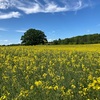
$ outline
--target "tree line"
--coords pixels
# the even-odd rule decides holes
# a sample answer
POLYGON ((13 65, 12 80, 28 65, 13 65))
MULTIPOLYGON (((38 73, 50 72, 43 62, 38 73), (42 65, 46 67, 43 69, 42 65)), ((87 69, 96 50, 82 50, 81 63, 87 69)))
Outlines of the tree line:
POLYGON ((57 45, 64 44, 93 44, 100 43, 100 34, 98 33, 94 33, 96 34, 91 34, 80 36, 73 37, 69 38, 61 39, 60 38, 57 40, 52 41, 51 44, 57 45))

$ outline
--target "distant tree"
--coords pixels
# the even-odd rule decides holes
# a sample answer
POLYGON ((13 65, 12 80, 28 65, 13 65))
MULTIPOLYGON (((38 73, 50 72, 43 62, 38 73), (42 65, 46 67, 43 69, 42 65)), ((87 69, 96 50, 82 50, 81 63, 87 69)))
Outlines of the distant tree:
POLYGON ((98 33, 94 33, 96 34, 89 34, 81 36, 77 36, 69 38, 61 39, 55 40, 51 43, 55 45, 64 44, 91 44, 100 43, 100 34, 98 33))
POLYGON ((30 30, 27 30, 21 38, 22 42, 22 44, 27 45, 32 45, 45 44, 43 43, 47 42, 46 35, 44 34, 45 33, 40 30, 32 29, 28 29, 30 30))
POLYGON ((58 43, 59 45, 58 40, 54 40, 53 43, 54 45, 58 45, 58 43))

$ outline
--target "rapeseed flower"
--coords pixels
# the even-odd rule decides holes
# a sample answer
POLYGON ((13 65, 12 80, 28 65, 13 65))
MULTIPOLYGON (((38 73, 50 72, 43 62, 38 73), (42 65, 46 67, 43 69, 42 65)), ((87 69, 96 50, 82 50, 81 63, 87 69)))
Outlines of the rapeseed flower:
POLYGON ((42 81, 35 81, 35 84, 37 87, 42 85, 42 81))

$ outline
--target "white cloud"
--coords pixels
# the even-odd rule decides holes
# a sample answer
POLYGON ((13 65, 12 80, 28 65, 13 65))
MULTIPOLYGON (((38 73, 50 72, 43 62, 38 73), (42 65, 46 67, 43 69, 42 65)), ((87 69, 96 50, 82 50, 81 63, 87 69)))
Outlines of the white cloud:
POLYGON ((0 9, 6 9, 10 6, 8 0, 0 0, 0 9))
POLYGON ((7 31, 7 29, 0 27, 0 31, 7 31))
POLYGON ((82 1, 78 1, 75 6, 75 8, 74 6, 72 10, 74 10, 75 11, 80 9, 86 5, 82 6, 82 1))
POLYGON ((67 11, 68 10, 66 6, 62 7, 59 6, 53 2, 49 3, 45 6, 44 12, 56 12, 67 11))
POLYGON ((22 33, 26 32, 26 30, 16 30, 16 32, 22 33))
POLYGON ((49 42, 53 41, 53 39, 48 39, 48 43, 49 42))
POLYGON ((8 40, 0 40, 0 41, 4 42, 8 42, 8 40))
POLYGON ((7 13, 0 13, 0 19, 5 19, 14 18, 18 18, 22 15, 18 12, 11 12, 7 13))
POLYGON ((4 40, 4 42, 8 42, 8 40, 4 40))
MULTIPOLYGON (((43 1, 37 0, 33 0, 35 1, 29 0, 0 0, 0 9, 4 9, 6 10, 10 8, 16 8, 14 9, 18 10, 22 11, 27 14, 36 13, 42 12, 43 13, 50 13, 59 12, 72 11, 76 11, 82 9, 91 5, 91 1, 90 3, 91 0, 57 0, 59 1, 51 0, 53 1, 49 0, 41 0, 43 1), (59 2, 61 3, 58 3, 59 2)), ((17 18, 21 15, 19 14, 21 13, 12 11, 8 14, 0 14, 0 19, 13 18, 11 17, 17 18)), ((12 10, 13 10, 13 9, 9 9, 12 10)))
POLYGON ((46 4, 44 7, 39 5, 40 4, 35 3, 33 6, 29 7, 16 7, 19 9, 25 12, 26 14, 37 13, 39 12, 48 13, 58 12, 67 11, 67 10, 66 6, 62 7, 60 7, 57 5, 53 3, 46 4))
POLYGON ((0 45, 6 45, 10 44, 10 41, 6 39, 4 40, 0 40, 0 45))
POLYGON ((47 13, 61 12, 70 11, 75 11, 83 8, 86 7, 86 4, 82 5, 82 1, 75 0, 78 2, 71 3, 67 2, 68 3, 63 4, 63 6, 61 6, 58 4, 52 1, 52 2, 45 0, 45 4, 41 4, 41 3, 36 0, 34 0, 38 2, 33 3, 32 5, 32 2, 30 6, 25 6, 27 5, 16 7, 21 10, 27 14, 36 13, 40 12, 47 13))
POLYGON ((67 0, 64 0, 64 2, 66 5, 68 10, 66 11, 77 11, 86 7, 89 7, 90 5, 88 1, 88 0, 86 1, 88 2, 83 2, 86 0, 72 0, 67 2, 67 0))
POLYGON ((19 9, 23 11, 27 14, 34 13, 42 12, 42 10, 39 5, 40 4, 36 4, 36 3, 31 7, 16 7, 19 9))

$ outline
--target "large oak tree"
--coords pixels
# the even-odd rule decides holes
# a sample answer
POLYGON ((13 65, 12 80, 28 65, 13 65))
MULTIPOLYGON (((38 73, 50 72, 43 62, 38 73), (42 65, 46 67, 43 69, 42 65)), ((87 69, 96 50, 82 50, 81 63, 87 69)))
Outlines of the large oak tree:
POLYGON ((27 30, 21 38, 22 42, 22 44, 27 45, 34 45, 43 44, 48 41, 47 40, 47 39, 45 34, 43 34, 45 33, 40 30, 32 29, 28 29, 30 30, 27 30))

